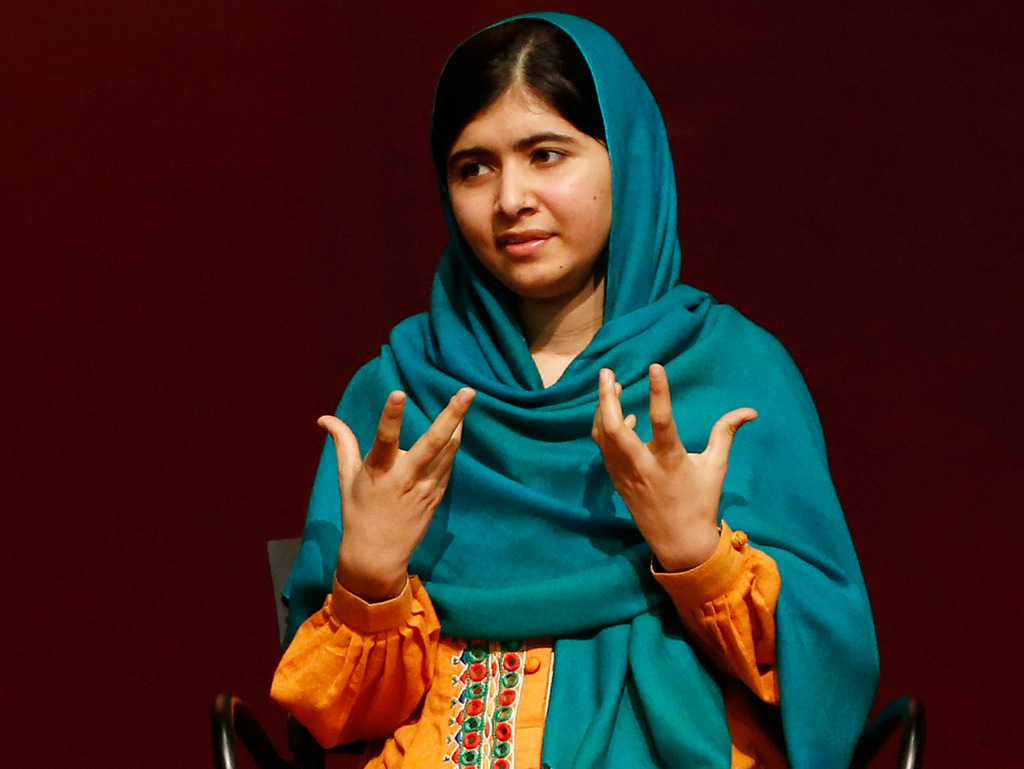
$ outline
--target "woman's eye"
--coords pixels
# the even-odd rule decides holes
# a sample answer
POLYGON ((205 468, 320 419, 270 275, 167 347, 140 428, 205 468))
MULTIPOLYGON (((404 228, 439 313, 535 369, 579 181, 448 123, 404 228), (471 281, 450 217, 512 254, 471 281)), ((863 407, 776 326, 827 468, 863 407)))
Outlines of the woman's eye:
POLYGON ((533 154, 533 161, 538 164, 543 165, 552 165, 565 157, 564 154, 556 150, 548 149, 536 149, 533 154))
POLYGON ((459 166, 457 170, 458 177, 463 180, 470 180, 482 176, 490 170, 485 164, 477 162, 468 162, 459 166))

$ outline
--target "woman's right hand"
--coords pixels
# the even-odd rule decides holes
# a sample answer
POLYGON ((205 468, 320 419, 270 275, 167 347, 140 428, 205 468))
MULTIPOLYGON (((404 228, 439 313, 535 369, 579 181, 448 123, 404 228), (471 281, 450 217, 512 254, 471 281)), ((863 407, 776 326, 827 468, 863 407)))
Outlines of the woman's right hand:
POLYGON ((341 497, 343 537, 340 544, 336 576, 342 587, 369 602, 382 601, 397 595, 404 589, 410 557, 423 538, 448 484, 454 458, 460 443, 463 420, 476 394, 471 388, 462 388, 451 399, 429 428, 407 452, 399 448, 399 438, 406 399, 405 392, 393 391, 385 403, 372 446, 363 459, 356 436, 342 420, 332 416, 322 416, 317 423, 331 434, 336 449, 341 497))

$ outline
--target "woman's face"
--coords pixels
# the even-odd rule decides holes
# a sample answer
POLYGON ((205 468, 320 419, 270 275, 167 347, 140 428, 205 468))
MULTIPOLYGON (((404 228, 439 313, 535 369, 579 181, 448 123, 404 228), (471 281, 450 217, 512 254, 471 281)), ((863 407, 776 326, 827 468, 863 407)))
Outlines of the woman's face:
POLYGON ((609 156, 603 143, 580 131, 532 91, 514 86, 472 120, 460 133, 448 155, 447 182, 454 214, 462 233, 475 254, 493 275, 521 298, 569 301, 591 287, 594 266, 608 241, 612 217, 612 186, 609 156))

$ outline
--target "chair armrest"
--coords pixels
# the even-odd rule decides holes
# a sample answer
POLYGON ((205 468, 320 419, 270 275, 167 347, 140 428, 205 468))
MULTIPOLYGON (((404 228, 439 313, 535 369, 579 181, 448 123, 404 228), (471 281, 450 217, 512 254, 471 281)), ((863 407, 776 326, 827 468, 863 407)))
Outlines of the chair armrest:
POLYGON ((901 697, 890 702, 865 728, 857 744, 851 769, 863 769, 878 752, 898 727, 900 732, 900 742, 897 769, 918 769, 922 766, 926 733, 925 711, 922 701, 909 697, 901 697))
POLYGON ((229 694, 219 694, 210 708, 210 725, 214 756, 217 769, 239 769, 236 745, 239 740, 253 758, 260 769, 294 769, 298 765, 281 758, 273 744, 250 711, 240 699, 229 694))

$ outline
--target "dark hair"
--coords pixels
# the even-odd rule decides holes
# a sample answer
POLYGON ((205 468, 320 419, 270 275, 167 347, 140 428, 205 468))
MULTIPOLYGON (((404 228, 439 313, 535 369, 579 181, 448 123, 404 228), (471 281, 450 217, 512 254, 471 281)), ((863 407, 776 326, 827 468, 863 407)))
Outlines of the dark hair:
POLYGON ((539 19, 519 19, 483 30, 463 42, 451 55, 439 79, 436 91, 431 130, 431 152, 440 177, 445 178, 448 153, 461 132, 477 115, 495 101, 512 85, 523 84, 539 95, 580 131, 602 141, 605 137, 604 125, 591 72, 583 56, 570 36, 555 25, 539 19))

